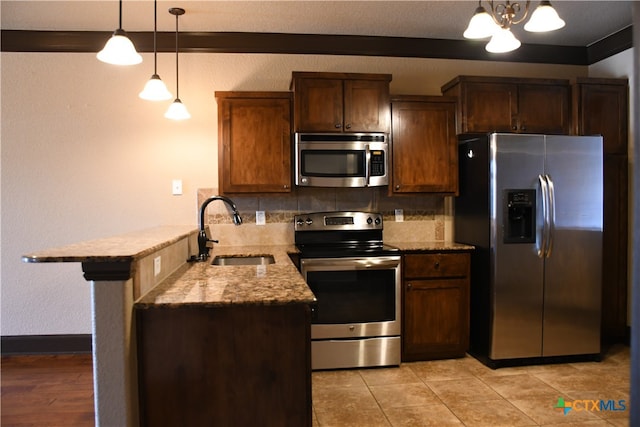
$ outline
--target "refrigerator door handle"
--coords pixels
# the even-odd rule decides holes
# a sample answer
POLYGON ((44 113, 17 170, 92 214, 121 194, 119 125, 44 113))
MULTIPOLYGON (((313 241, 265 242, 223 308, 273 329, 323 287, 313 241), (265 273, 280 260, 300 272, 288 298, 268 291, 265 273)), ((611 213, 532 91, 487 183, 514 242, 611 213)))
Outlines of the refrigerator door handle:
POLYGON ((555 220, 555 200, 554 185, 553 181, 550 176, 545 174, 545 179, 547 183, 548 189, 548 228, 547 247, 545 255, 547 259, 550 257, 552 252, 554 240, 555 220))
POLYGON ((545 176, 539 174, 538 179, 540 186, 541 191, 542 207, 542 227, 540 235, 540 242, 538 247, 537 254, 539 258, 544 258, 546 253, 548 229, 548 216, 548 186, 547 181, 545 176))

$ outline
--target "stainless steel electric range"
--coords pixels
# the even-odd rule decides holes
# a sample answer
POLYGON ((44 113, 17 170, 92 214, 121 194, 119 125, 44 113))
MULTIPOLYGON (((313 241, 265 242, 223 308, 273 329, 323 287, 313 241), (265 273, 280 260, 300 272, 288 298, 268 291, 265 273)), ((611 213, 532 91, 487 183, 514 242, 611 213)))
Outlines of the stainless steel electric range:
POLYGON ((318 212, 295 216, 295 242, 301 253, 300 271, 318 300, 312 315, 311 337, 312 341, 312 370, 400 365, 401 355, 400 333, 401 329, 400 313, 401 259, 399 250, 383 243, 383 221, 381 213, 361 212, 318 212))

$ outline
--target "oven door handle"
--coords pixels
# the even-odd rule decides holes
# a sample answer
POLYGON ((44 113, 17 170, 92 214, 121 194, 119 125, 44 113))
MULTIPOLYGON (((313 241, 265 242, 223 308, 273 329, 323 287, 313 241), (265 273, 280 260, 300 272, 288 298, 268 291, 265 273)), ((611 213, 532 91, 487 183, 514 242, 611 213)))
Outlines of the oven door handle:
POLYGON ((318 271, 372 269, 386 269, 399 267, 400 261, 400 256, 375 256, 377 257, 345 258, 310 258, 301 260, 301 266, 304 270, 309 271, 313 270, 318 271))

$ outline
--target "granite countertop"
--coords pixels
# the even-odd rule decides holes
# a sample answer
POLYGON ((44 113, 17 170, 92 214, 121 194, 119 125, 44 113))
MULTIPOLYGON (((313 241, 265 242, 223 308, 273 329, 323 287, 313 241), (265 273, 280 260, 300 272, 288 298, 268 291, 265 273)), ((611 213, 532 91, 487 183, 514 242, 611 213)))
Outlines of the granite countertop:
POLYGON ((196 226, 160 226, 157 227, 106 238, 90 240, 35 252, 23 255, 22 260, 29 263, 46 262, 119 262, 134 261, 176 242, 198 231, 196 226))
POLYGON ((397 248, 404 252, 413 251, 466 251, 473 250, 476 248, 471 245, 453 242, 441 241, 406 242, 401 242, 389 241, 388 244, 397 248))
MULTIPOLYGON (((227 306, 235 304, 280 305, 299 303, 310 304, 316 302, 316 298, 287 254, 299 252, 294 245, 225 246, 216 245, 211 252, 211 256, 206 262, 186 263, 134 303, 139 308, 196 306, 227 306), (275 262, 269 265, 221 266, 211 265, 212 258, 219 255, 237 256, 268 255, 273 255, 275 262)), ((23 256, 23 261, 32 263, 43 262, 77 262, 100 263, 133 262, 196 233, 197 229, 192 226, 162 226, 107 238, 91 240, 31 253, 23 256)), ((398 242, 390 241, 387 243, 403 251, 455 251, 474 250, 473 246, 451 242, 398 242)))
POLYGON ((279 305, 299 303, 310 304, 317 300, 287 254, 298 252, 294 245, 270 246, 215 246, 208 261, 188 264, 174 273, 134 303, 137 308, 200 306, 227 306, 236 304, 263 305, 279 305), (244 266, 216 266, 210 264, 214 257, 220 255, 236 255, 247 256, 268 254, 274 256, 275 263, 263 266, 248 265, 244 266))

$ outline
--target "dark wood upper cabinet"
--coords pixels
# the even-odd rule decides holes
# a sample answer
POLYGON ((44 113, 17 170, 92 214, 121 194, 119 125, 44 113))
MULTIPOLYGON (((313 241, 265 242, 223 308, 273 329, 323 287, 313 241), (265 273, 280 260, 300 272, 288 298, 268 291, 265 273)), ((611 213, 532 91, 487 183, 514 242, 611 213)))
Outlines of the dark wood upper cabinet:
POLYGON ((455 96, 459 99, 458 112, 458 133, 493 132, 559 134, 569 134, 571 130, 571 91, 569 81, 561 79, 546 79, 458 76, 442 87, 442 95, 455 96))
POLYGON ((392 172, 390 193, 411 193, 420 192, 443 193, 458 193, 458 170, 457 143, 455 125, 456 99, 452 97, 434 96, 416 96, 407 95, 392 97, 392 147, 391 168, 392 172))
POLYGON ((294 131, 299 132, 383 132, 388 133, 390 129, 389 84, 392 75, 386 74, 326 73, 306 72, 293 72, 291 87, 294 93, 294 131))
POLYGON ((576 135, 590 135, 599 134, 603 136, 605 154, 620 154, 627 155, 628 137, 628 81, 624 79, 578 78, 573 86, 573 130, 576 135))
POLYGON ((291 92, 216 92, 218 107, 218 156, 219 186, 222 193, 286 193, 291 191, 292 183, 291 160, 292 155, 291 130, 291 92))

